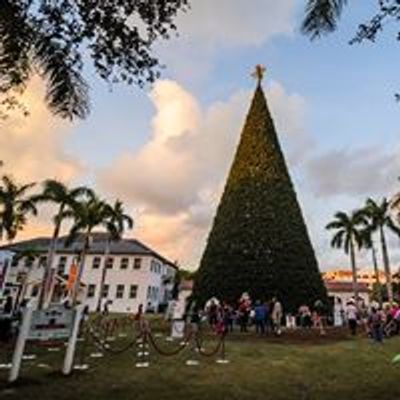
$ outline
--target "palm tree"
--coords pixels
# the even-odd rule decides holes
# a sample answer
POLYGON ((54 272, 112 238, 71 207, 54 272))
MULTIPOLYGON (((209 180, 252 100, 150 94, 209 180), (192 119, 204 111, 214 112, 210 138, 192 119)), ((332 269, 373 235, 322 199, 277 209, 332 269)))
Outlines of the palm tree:
POLYGON ((331 246, 335 248, 343 248, 346 254, 350 254, 350 259, 352 271, 353 287, 354 294, 356 301, 358 297, 357 270, 356 259, 356 247, 361 248, 363 241, 362 232, 361 228, 365 226, 365 217, 363 213, 359 211, 353 211, 350 215, 343 212, 337 212, 335 215, 335 219, 326 226, 326 229, 336 231, 331 241, 331 246))
POLYGON ((129 215, 125 213, 124 209, 123 204, 120 200, 116 200, 113 206, 107 204, 107 210, 108 216, 106 224, 107 230, 111 235, 107 235, 105 252, 99 289, 99 294, 97 306, 97 311, 101 311, 101 304, 103 288, 106 277, 107 270, 107 266, 109 257, 111 241, 117 241, 121 239, 126 228, 131 229, 133 228, 133 219, 129 215))
POLYGON ((382 298, 381 284, 380 280, 378 263, 377 259, 376 250, 373 238, 374 231, 371 219, 367 215, 367 223, 366 227, 362 231, 362 242, 361 247, 371 250, 371 253, 374 270, 377 289, 378 291, 378 300, 380 308, 382 308, 383 299, 382 298))
POLYGON ((74 207, 69 210, 64 211, 62 218, 73 218, 73 225, 66 241, 67 245, 72 243, 76 240, 78 236, 81 236, 83 243, 79 258, 79 265, 77 275, 74 284, 72 297, 73 299, 73 303, 76 303, 78 292, 80 285, 86 258, 86 256, 90 248, 91 238, 94 229, 98 227, 104 227, 112 237, 116 237, 117 233, 111 225, 109 225, 109 208, 106 202, 99 199, 97 196, 94 195, 88 199, 77 203, 74 207))
POLYGON ((385 231, 386 228, 398 235, 400 235, 400 230, 394 223, 390 214, 390 204, 386 198, 382 198, 382 202, 378 203, 372 199, 368 199, 364 208, 364 214, 370 218, 371 222, 371 229, 379 234, 382 250, 383 263, 385 272, 388 297, 389 303, 393 304, 393 289, 389 255, 385 231))
POLYGON ((6 175, 1 178, 0 191, 0 241, 4 238, 11 243, 15 238, 19 231, 23 229, 27 222, 27 216, 30 214, 37 215, 36 201, 34 196, 28 195, 28 192, 36 185, 33 183, 19 185, 9 176, 6 175))
POLYGON ((47 303, 49 295, 52 291, 52 275, 51 270, 53 267, 53 262, 57 243, 61 229, 63 217, 65 211, 74 207, 81 198, 85 196, 89 197, 93 197, 93 190, 83 186, 70 189, 63 183, 57 180, 50 179, 43 182, 43 192, 37 198, 39 202, 52 203, 58 206, 57 212, 53 219, 54 225, 54 229, 48 253, 45 273, 39 303, 39 307, 47 303), (49 288, 47 292, 45 288, 49 288))

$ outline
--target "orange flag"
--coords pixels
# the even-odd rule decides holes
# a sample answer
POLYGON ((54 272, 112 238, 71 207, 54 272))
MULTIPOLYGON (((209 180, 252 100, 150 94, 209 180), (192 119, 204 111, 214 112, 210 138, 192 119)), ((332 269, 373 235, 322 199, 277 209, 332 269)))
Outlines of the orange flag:
POLYGON ((76 264, 72 263, 69 269, 67 285, 67 289, 70 290, 73 288, 77 275, 77 268, 76 264))

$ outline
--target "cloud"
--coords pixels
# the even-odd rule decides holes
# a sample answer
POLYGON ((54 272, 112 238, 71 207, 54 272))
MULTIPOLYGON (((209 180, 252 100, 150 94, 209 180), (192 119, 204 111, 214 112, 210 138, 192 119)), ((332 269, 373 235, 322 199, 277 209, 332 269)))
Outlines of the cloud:
POLYGON ((30 112, 29 117, 24 117, 21 113, 17 112, 10 114, 9 118, 0 122, 1 129, 0 136, 0 157, 5 164, 3 170, 10 173, 20 181, 35 181, 52 177, 67 181, 72 179, 82 172, 82 166, 77 159, 67 154, 63 148, 64 142, 68 135, 70 126, 51 115, 43 101, 44 95, 43 83, 37 78, 32 81, 22 99, 30 112))
MULTIPOLYGON (((135 233, 145 237, 150 243, 154 243, 172 257, 194 260, 194 253, 199 255, 210 226, 239 138, 252 93, 244 89, 233 94, 225 101, 218 101, 204 109, 194 97, 178 83, 168 80, 157 82, 150 96, 156 110, 152 123, 152 132, 149 141, 136 153, 125 153, 115 160, 112 167, 99 173, 97 182, 104 192, 111 192, 140 209, 139 224, 135 233)), ((288 153, 295 164, 296 152, 308 139, 305 127, 305 118, 306 108, 304 99, 295 94, 288 94, 279 83, 273 82, 267 90, 267 95, 278 129, 288 146, 288 153)))
MULTIPOLYGON (((301 168, 302 176, 302 193, 305 198, 305 211, 310 232, 322 270, 331 269, 350 268, 349 257, 342 250, 332 249, 329 243, 333 233, 326 231, 325 226, 332 219, 335 212, 341 210, 348 212, 360 208, 368 197, 378 200, 384 196, 390 197, 399 190, 397 178, 400 170, 400 160, 397 149, 387 149, 384 144, 377 144, 373 146, 363 146, 346 149, 335 149, 322 153, 314 148, 314 154, 309 156, 301 168)), ((393 234, 388 234, 389 245, 393 267, 397 266, 400 260, 400 254, 398 250, 398 239, 393 234)), ((372 264, 370 252, 364 250, 357 253, 358 264, 360 268, 372 268, 372 264)), ((379 253, 379 244, 377 240, 377 249, 379 253)), ((381 256, 379 262, 381 266, 381 256)))
POLYGON ((167 66, 170 73, 181 81, 190 82, 203 82, 213 69, 220 51, 226 49, 240 49, 250 47, 258 47, 264 44, 277 35, 290 35, 293 31, 296 4, 296 0, 217 0, 196 0, 191 3, 191 9, 179 15, 176 21, 179 34, 177 38, 172 37, 169 41, 160 44, 157 48, 160 58, 167 66))
POLYGON ((383 146, 378 145, 373 147, 366 147, 355 149, 351 149, 333 150, 317 156, 309 160, 306 166, 306 170, 309 180, 311 188, 318 197, 326 197, 342 195, 357 197, 366 196, 374 196, 378 195, 387 196, 392 192, 395 187, 397 178, 400 170, 400 158, 397 151, 389 151, 383 146))
POLYGON ((185 39, 189 37, 192 42, 200 42, 209 46, 257 46, 262 44, 274 35, 283 33, 287 34, 292 33, 295 4, 295 0, 254 0, 250 2, 246 0, 217 0, 203 0, 192 2, 190 11, 179 16, 177 23, 181 36, 185 39))
MULTIPOLYGON (((1 174, 5 173, 10 174, 20 183, 39 182, 48 178, 55 178, 68 183, 83 173, 83 167, 78 159, 66 153, 64 149, 64 142, 68 138, 71 126, 67 123, 51 115, 43 101, 44 95, 43 83, 36 77, 28 87, 21 100, 27 107, 30 112, 29 116, 25 117, 19 112, 10 113, 8 120, 0 121, 0 158, 5 164, 0 170, 1 174)), ((25 230, 18 235, 18 239, 27 238, 40 235, 49 234, 51 227, 52 207, 42 207, 38 218, 31 218, 25 230)))

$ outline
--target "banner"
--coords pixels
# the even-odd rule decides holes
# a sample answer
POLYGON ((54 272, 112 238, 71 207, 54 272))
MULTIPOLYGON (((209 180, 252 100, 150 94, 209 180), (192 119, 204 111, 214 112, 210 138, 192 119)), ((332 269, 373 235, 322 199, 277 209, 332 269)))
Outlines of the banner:
POLYGON ((71 264, 71 265, 69 269, 67 285, 67 289, 70 291, 73 289, 77 276, 78 269, 76 264, 75 263, 71 264))

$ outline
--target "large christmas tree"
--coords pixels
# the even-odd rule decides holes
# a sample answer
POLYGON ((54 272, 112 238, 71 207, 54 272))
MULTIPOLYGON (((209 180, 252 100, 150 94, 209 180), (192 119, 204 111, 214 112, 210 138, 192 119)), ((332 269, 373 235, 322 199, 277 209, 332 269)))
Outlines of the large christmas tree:
POLYGON ((231 170, 214 221, 200 265, 194 287, 194 298, 202 303, 213 296, 231 302, 236 302, 243 292, 248 292, 252 298, 264 300, 275 295, 282 301, 286 311, 295 311, 302 304, 313 304, 318 298, 326 303, 326 291, 323 284, 315 255, 278 139, 261 84, 262 70, 258 68, 258 83, 245 124, 231 170))

